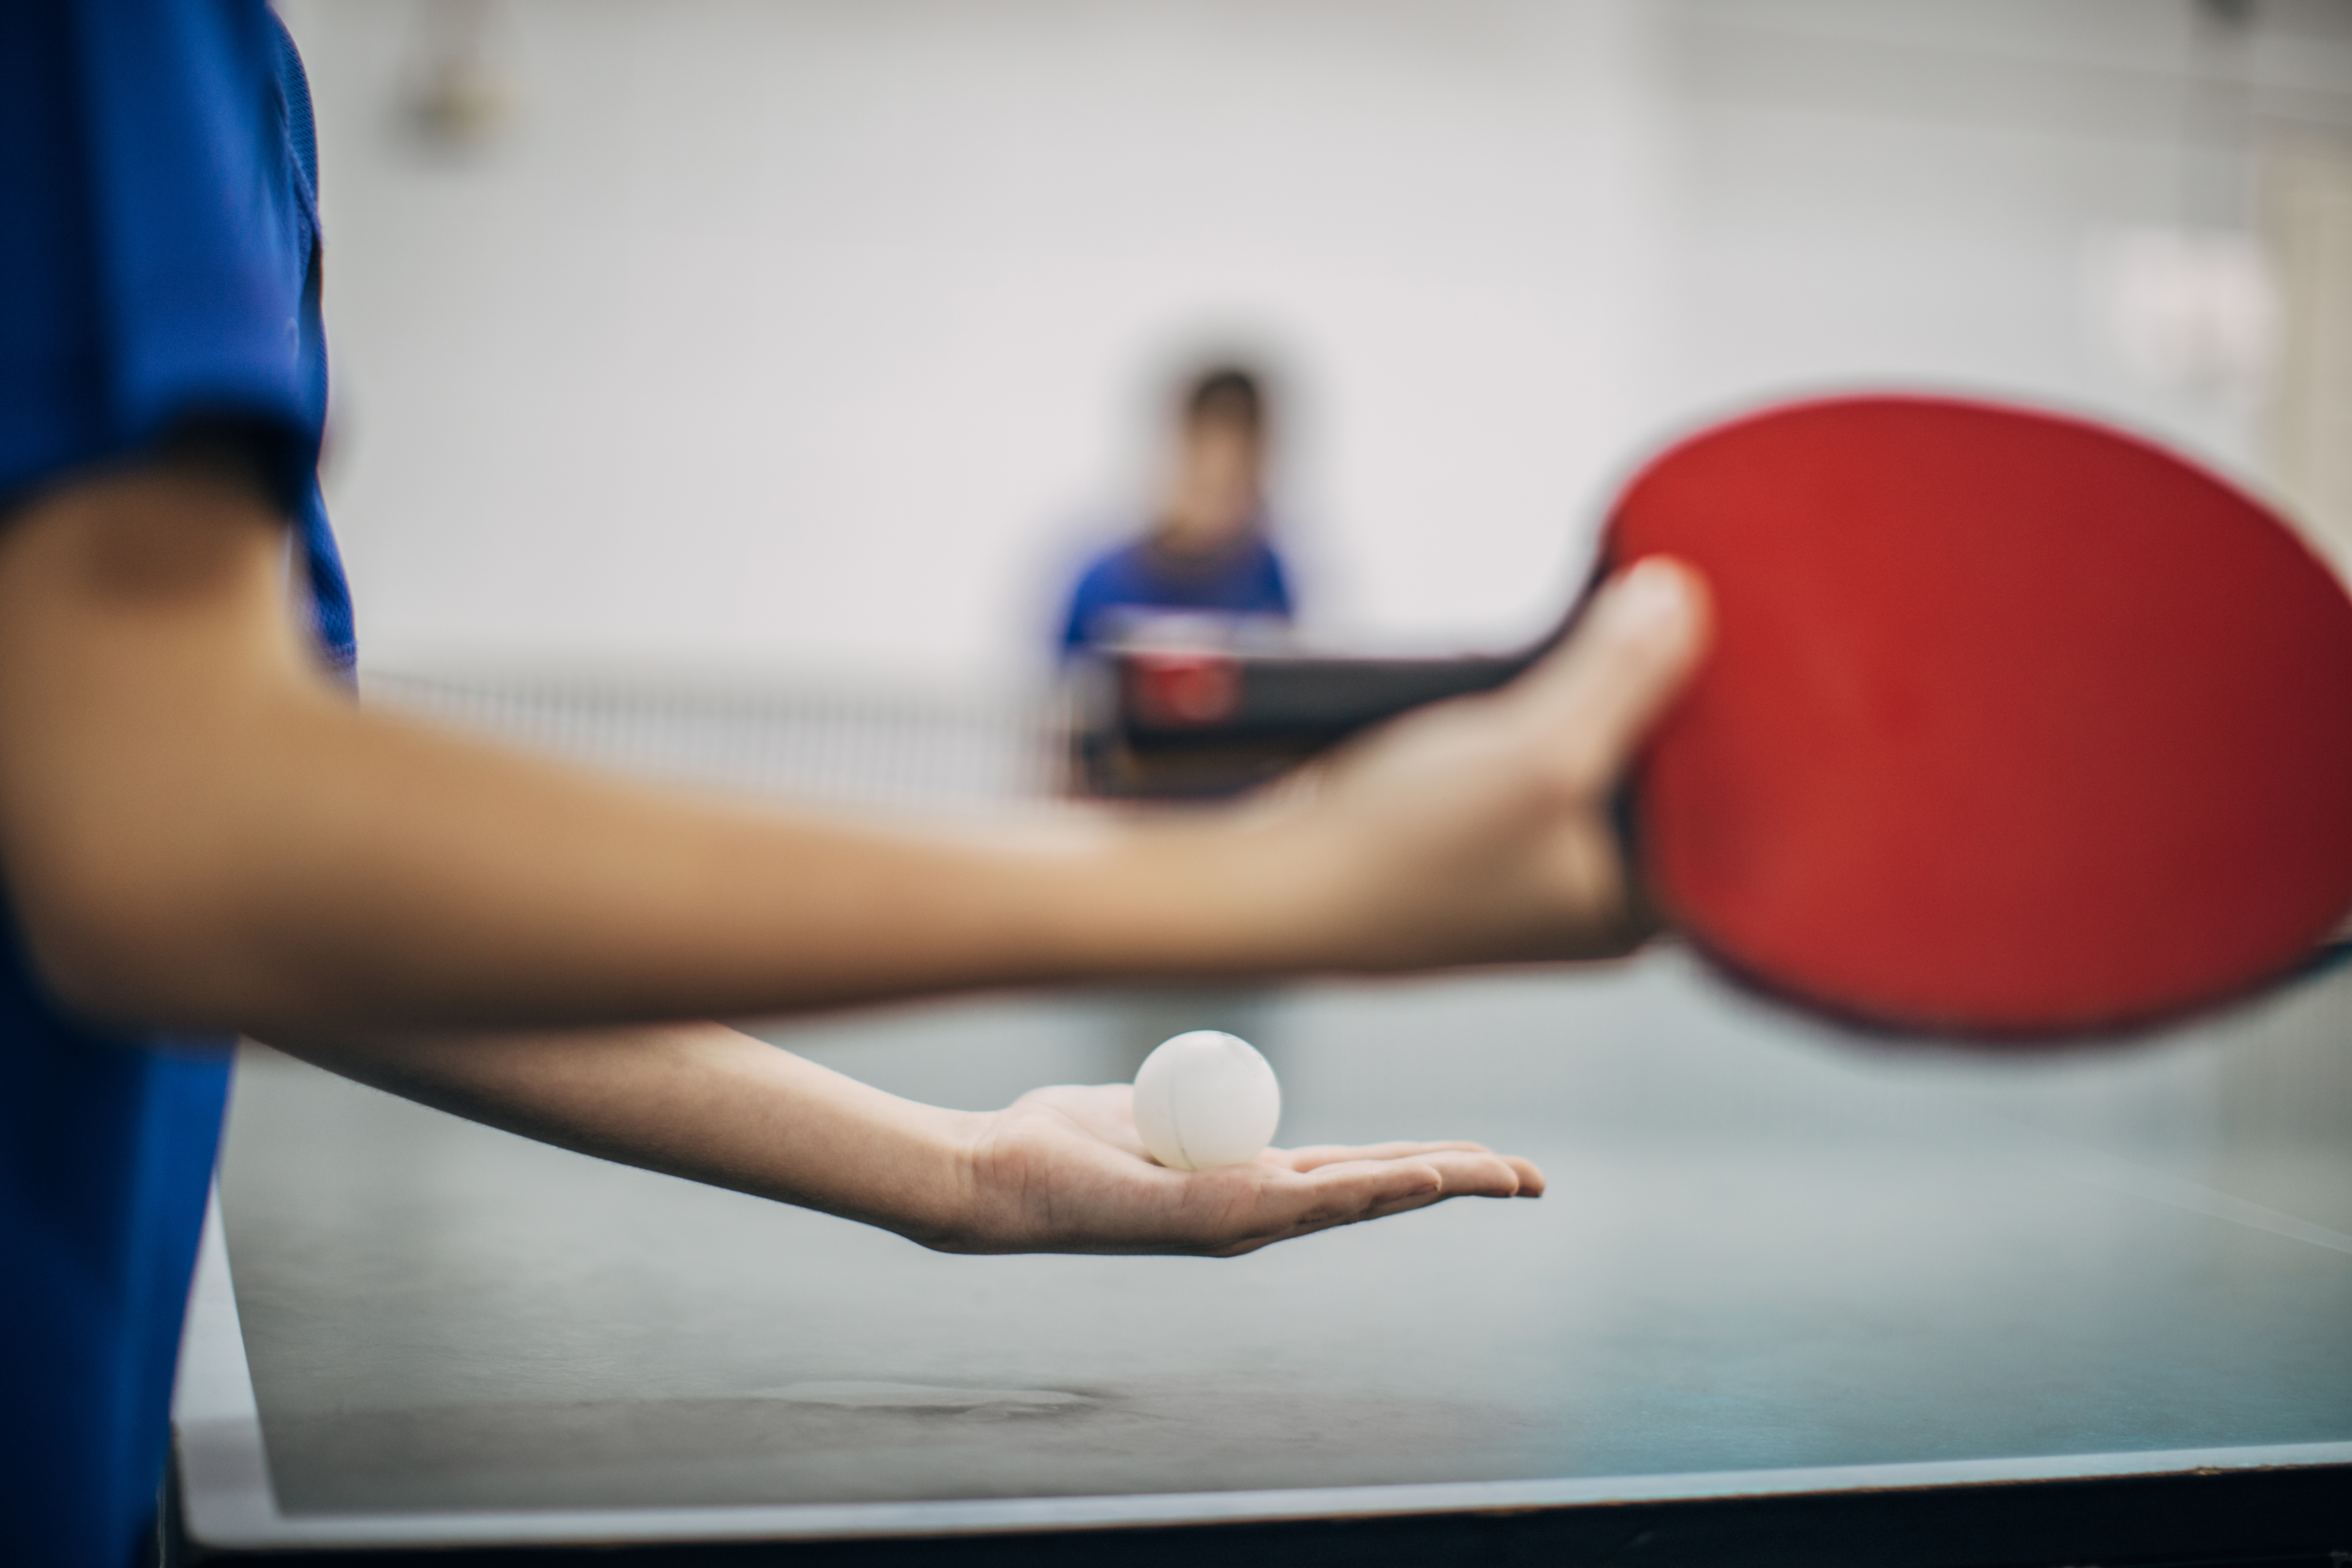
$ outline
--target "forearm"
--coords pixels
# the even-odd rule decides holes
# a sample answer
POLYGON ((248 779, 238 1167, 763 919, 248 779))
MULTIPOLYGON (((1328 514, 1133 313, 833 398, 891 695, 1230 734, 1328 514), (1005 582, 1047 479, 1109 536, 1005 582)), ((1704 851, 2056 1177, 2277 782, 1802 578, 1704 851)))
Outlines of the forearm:
POLYGON ((864 1221, 943 1251, 1237 1254, 1287 1237, 1460 1196, 1538 1196, 1544 1179, 1533 1164, 1459 1142, 1267 1151, 1251 1163, 1180 1173, 1150 1162, 1136 1129, 1126 1086, 1044 1088, 992 1113, 955 1112, 897 1099, 717 1025, 688 1025, 546 1034, 446 1035, 368 1030, 279 1037, 283 1047, 328 1068, 460 1115, 587 1153, 864 1221))
POLYGON ((1703 603, 1685 574, 1659 563, 1605 590, 1570 643, 1507 690, 1412 715, 1336 758, 1312 796, 1125 826, 1101 817, 994 835, 898 829, 700 801, 554 766, 362 710, 315 671, 287 614, 283 530, 249 490, 215 477, 162 468, 90 481, 0 522, 0 857, 11 903, 41 971, 69 1006, 126 1023, 297 1033, 342 1026, 526 1027, 755 1015, 969 987, 1077 980, 1393 969, 1622 952, 1647 929, 1603 808, 1628 758, 1704 645, 1703 603))
POLYGON ((1264 874, 1231 842, 1236 828, 1196 823, 1139 827, 1077 819, 1009 831, 924 831, 667 793, 538 762, 324 702, 257 737, 207 817, 237 852, 188 883, 219 891, 182 897, 216 910, 208 932, 176 929, 140 971, 158 991, 147 1005, 186 1005, 247 1027, 372 1019, 422 1024, 556 1024, 764 1014, 957 988, 1129 974, 1223 972, 1276 959, 1271 899, 1253 895, 1264 874))
POLYGON ((313 672, 289 627, 276 524, 232 488, 154 475, 95 486, 0 532, 0 856, 35 954, 69 1004, 124 1021, 284 1031, 344 1025, 537 1026, 757 1014, 958 987, 1123 974, 1212 973, 1289 961, 1272 870, 1227 827, 1196 823, 1139 831, 1076 821, 1008 836, 925 834, 704 801, 564 769, 361 710, 313 672))
POLYGON ((973 1206, 971 1150, 979 1117, 900 1100, 720 1025, 688 1024, 551 1033, 469 1035, 348 1030, 275 1037, 271 1044, 332 1071, 458 1115, 584 1153, 880 1226, 919 1241, 936 1242, 967 1229, 973 1206))

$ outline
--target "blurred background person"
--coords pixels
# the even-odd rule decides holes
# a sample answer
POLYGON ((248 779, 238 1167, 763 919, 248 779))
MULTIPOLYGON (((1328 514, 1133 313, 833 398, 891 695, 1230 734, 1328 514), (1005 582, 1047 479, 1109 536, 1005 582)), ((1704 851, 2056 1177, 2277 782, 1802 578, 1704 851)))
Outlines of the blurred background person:
POLYGON ((1214 641, 1246 639, 1254 632, 1286 628, 1294 611, 1288 574, 1268 535, 1264 490, 1268 446, 1266 398, 1259 374, 1240 365, 1220 365, 1196 375, 1181 399, 1172 463, 1162 502, 1144 536, 1102 554, 1087 566, 1071 593, 1059 639, 1064 658, 1092 646, 1123 641, 1175 617, 1188 624, 1187 640, 1198 640, 1207 627, 1222 626, 1214 641))

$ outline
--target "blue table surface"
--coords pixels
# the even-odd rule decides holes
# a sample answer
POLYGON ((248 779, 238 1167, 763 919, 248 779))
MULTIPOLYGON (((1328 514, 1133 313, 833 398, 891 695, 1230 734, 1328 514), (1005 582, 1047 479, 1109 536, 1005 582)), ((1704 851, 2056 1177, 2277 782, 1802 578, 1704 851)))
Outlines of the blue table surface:
POLYGON ((252 1047, 242 1063, 221 1179, 229 1257, 278 1506, 290 1516, 1076 1496, 1667 1474, 2352 1441, 2352 975, 2338 970, 2165 1035, 2107 1047, 2011 1055, 1867 1042, 1735 992, 1671 947, 1612 967, 1258 992, 1086 993, 929 1005, 764 1028, 766 1038, 898 1093, 978 1110, 1041 1083, 1124 1079, 1155 1039, 1190 1026, 1234 1026, 1262 1046, 1284 1081, 1286 1143, 1468 1136, 1538 1159, 1552 1185, 1539 1203, 1457 1203, 1230 1259, 945 1257, 854 1224, 590 1160, 451 1119, 252 1047))

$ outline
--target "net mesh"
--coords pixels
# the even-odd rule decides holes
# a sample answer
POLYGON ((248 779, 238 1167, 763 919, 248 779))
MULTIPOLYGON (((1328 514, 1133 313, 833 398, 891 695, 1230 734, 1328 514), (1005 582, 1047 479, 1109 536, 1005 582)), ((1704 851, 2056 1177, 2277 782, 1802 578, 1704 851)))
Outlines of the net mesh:
POLYGON ((1061 703, 1040 698, 800 687, 728 688, 712 685, 633 683, 596 678, 456 678, 369 672, 361 678, 363 701, 551 755, 649 778, 762 795, 897 808, 971 809, 1046 796, 1056 787, 1067 721, 1061 703))

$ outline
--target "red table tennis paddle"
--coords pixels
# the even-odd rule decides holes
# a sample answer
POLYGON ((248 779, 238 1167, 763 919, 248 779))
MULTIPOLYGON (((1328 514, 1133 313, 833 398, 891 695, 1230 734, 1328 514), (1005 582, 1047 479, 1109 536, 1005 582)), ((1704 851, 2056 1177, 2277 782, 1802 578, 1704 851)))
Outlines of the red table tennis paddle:
POLYGON ((1946 400, 1863 397, 1785 407, 1707 431, 1658 457, 1625 489, 1606 530, 1610 562, 1670 553, 1698 568, 1714 590, 1717 642, 1649 750, 1637 787, 1645 868, 1663 902, 1696 941, 1742 971, 1806 998, 1895 1024, 2005 1034, 2079 1032, 2122 1026, 2210 1003, 2294 966, 2352 910, 2352 601, 2296 535, 2246 495, 2148 444, 2072 419, 1946 400))
MULTIPOLYGON (((1813 1006, 1900 1029, 2012 1038, 2118 1030, 2213 1004, 2298 967, 2352 910, 2352 599, 2293 531, 2245 494, 2147 442, 2074 419, 1954 399, 1870 395, 1780 407, 1702 432, 1657 456, 1624 489, 1602 535, 1603 569, 1664 553, 1696 566, 1713 590, 1717 638, 1703 668, 1652 739, 1633 785, 1637 854, 1663 907, 1696 945, 1738 974, 1813 1006)), ((1339 661, 1237 660, 1217 676, 1191 675, 1193 719, 1153 713, 1149 655, 1121 668, 1128 737, 1149 755, 1154 726, 1213 749, 1287 731, 1291 752, 1328 738, 1298 715, 1320 710, 1333 734, 1437 694, 1408 684, 1473 689, 1507 679, 1533 654, 1488 661, 1385 661, 1342 672, 1339 661)))

